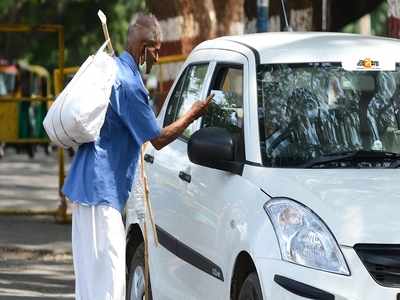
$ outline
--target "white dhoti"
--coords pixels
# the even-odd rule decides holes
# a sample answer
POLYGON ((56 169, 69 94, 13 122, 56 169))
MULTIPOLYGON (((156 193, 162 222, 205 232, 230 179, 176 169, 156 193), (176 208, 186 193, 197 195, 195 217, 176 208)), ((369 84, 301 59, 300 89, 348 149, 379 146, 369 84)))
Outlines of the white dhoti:
POLYGON ((125 284, 126 278, 125 267, 125 232, 121 214, 115 209, 111 207, 102 205, 94 206, 84 206, 77 204, 73 204, 72 229, 72 239, 73 257, 75 276, 75 300, 125 300, 125 284))

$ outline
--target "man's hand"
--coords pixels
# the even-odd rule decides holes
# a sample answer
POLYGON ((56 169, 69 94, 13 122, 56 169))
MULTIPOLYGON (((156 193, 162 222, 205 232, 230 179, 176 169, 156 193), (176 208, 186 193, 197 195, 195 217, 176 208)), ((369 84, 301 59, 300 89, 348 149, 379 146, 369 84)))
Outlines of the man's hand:
POLYGON ((215 94, 211 94, 204 100, 199 100, 193 103, 191 108, 189 112, 193 119, 193 121, 197 119, 205 113, 207 109, 209 104, 212 102, 214 95, 215 94))
POLYGON ((185 129, 194 121, 204 114, 208 106, 211 102, 214 95, 210 94, 205 100, 201 100, 194 102, 190 110, 186 113, 180 118, 171 124, 166 127, 162 129, 160 136, 152 140, 151 141, 152 145, 158 150, 159 150, 173 141, 182 134, 185 129))

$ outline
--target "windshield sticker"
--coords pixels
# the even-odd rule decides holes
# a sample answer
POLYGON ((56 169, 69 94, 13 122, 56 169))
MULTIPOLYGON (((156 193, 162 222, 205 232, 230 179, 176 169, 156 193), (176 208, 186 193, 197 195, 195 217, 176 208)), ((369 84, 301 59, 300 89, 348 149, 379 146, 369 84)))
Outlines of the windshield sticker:
POLYGON ((364 59, 360 59, 357 65, 359 68, 364 69, 372 69, 372 68, 376 69, 380 69, 379 66, 379 61, 375 60, 373 60, 370 58, 366 58, 364 59))
POLYGON ((396 63, 394 60, 390 59, 382 59, 384 58, 378 59, 370 57, 361 57, 363 58, 357 57, 359 58, 352 58, 345 61, 343 61, 342 65, 345 70, 352 71, 394 71, 396 68, 396 63))

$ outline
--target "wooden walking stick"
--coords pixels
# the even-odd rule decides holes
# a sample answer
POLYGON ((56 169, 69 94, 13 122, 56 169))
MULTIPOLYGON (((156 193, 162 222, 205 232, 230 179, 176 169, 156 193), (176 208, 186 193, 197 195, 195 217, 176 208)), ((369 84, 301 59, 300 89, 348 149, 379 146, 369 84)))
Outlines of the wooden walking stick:
POLYGON ((148 255, 149 247, 147 229, 147 213, 148 213, 151 224, 154 237, 155 246, 158 247, 158 238, 155 226, 151 205, 149 198, 149 190, 147 177, 145 173, 144 164, 144 156, 145 150, 147 146, 147 143, 141 146, 141 167, 140 172, 143 190, 144 197, 143 197, 145 213, 144 214, 144 222, 143 226, 144 234, 144 240, 145 248, 144 246, 145 274, 145 300, 149 300, 149 262, 148 255))
POLYGON ((141 175, 144 194, 145 208, 147 209, 146 212, 148 212, 151 225, 153 233, 154 240, 156 247, 157 247, 159 243, 155 224, 154 219, 149 193, 148 179, 145 172, 144 167, 144 154, 145 150, 147 147, 148 143, 146 143, 142 146, 141 151, 141 175))
MULTIPOLYGON (((141 146, 141 170, 140 174, 143 190, 144 195, 143 199, 144 203, 144 220, 143 224, 144 238, 144 246, 145 281, 145 300, 149 300, 149 266, 148 251, 149 247, 147 229, 147 213, 149 217, 154 237, 155 246, 158 247, 158 239, 152 210, 151 205, 149 198, 149 190, 148 183, 144 168, 144 154, 147 144, 147 143, 141 146)), ((98 15, 102 24, 103 32, 105 38, 108 42, 107 46, 111 55, 114 56, 114 52, 108 30, 107 25, 107 19, 104 13, 99 9, 98 15)))
POLYGON ((102 24, 103 33, 106 40, 107 41, 108 39, 108 43, 107 45, 111 56, 114 56, 114 51, 111 40, 109 34, 107 24, 107 19, 104 13, 100 10, 98 12, 98 16, 102 24))

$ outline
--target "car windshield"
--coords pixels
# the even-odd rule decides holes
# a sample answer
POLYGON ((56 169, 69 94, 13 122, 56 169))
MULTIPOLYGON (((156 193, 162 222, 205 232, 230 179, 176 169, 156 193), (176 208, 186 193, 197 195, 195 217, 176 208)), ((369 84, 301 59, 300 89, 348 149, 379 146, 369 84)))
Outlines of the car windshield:
POLYGON ((311 64, 296 64, 262 65, 258 67, 257 76, 261 147, 264 165, 272 167, 301 167, 312 161, 332 155, 354 151, 364 151, 400 153, 400 102, 399 93, 400 69, 393 71, 346 71, 338 64, 315 63, 311 64))

